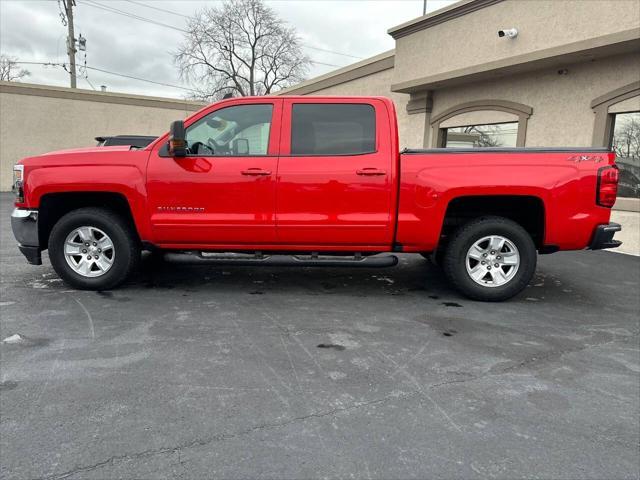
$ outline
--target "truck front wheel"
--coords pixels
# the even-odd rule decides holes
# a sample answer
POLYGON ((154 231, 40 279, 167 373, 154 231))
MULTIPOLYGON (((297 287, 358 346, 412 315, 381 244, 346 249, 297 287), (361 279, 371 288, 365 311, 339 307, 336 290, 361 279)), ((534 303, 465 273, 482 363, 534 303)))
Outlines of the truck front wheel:
POLYGON ((72 211, 63 216, 54 226, 50 234, 48 247, 50 260, 55 271, 67 284, 78 289, 95 290, 105 290, 113 288, 125 281, 138 264, 140 257, 140 249, 136 236, 128 222, 116 213, 106 209, 90 207, 72 211))
POLYGON ((537 259, 537 252, 531 236, 519 224, 502 217, 482 217, 468 223, 455 232, 447 248, 443 266, 445 274, 451 283, 465 295, 473 299, 484 301, 500 301, 508 299, 519 293, 527 286, 535 272, 537 259))

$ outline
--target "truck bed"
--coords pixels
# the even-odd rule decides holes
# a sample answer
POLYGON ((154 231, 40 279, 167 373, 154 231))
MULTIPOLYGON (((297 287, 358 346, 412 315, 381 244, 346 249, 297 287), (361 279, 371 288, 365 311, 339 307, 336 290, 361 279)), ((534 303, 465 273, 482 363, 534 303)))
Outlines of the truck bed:
POLYGON ((496 214, 520 218, 532 228, 541 232, 536 240, 541 251, 550 251, 587 248, 592 238, 594 225, 609 223, 610 209, 596 204, 598 170, 614 164, 614 155, 608 149, 599 147, 539 147, 534 148, 456 148, 404 149, 400 155, 400 186, 398 223, 396 239, 402 246, 404 251, 433 251, 441 242, 442 236, 484 208, 496 214))

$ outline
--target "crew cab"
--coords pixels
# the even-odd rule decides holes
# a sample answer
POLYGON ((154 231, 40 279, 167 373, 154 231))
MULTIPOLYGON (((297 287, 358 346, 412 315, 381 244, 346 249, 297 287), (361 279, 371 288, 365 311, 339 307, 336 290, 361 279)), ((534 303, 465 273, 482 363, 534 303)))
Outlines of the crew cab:
POLYGON ((20 249, 30 263, 41 265, 41 252, 47 249, 52 266, 64 281, 75 288, 101 290, 113 288, 125 281, 138 264, 143 249, 161 252, 167 260, 187 263, 208 264, 382 267, 397 264, 396 252, 414 253, 435 259, 453 285, 469 298, 492 301, 508 299, 524 289, 534 274, 538 254, 567 250, 614 248, 621 243, 613 238, 621 226, 610 222, 610 210, 616 200, 618 173, 613 152, 598 148, 566 148, 408 149, 400 152, 394 103, 384 97, 333 97, 283 96, 232 98, 207 106, 183 121, 172 122, 170 131, 144 148, 115 147, 66 150, 23 159, 14 168, 15 209, 12 214, 12 227, 20 249))

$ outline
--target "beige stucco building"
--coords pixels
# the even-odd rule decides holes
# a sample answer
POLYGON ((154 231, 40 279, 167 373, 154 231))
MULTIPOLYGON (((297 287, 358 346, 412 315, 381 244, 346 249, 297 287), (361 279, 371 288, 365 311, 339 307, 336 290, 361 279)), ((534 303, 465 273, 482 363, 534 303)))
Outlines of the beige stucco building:
MULTIPOLYGON (((614 127, 636 122, 640 129, 640 1, 632 0, 465 0, 393 28, 388 31, 397 45, 393 50, 305 82, 281 93, 319 95, 382 95, 393 98, 400 120, 400 140, 403 147, 498 146, 607 146, 611 144, 614 127), (515 38, 498 35, 499 30, 517 29, 515 38)), ((640 143, 627 156, 629 181, 640 183, 640 147, 640 143)), ((625 194, 634 195, 630 184, 625 194)), ((636 143, 640 141, 640 131, 636 131, 636 143)))
MULTIPOLYGON (((387 32, 395 39, 395 49, 302 83, 281 93, 312 95, 381 95, 391 97, 397 107, 401 147, 511 146, 615 146, 624 175, 620 190, 624 196, 640 197, 640 0, 464 0, 391 29, 387 32), (517 29, 517 37, 499 36, 499 30, 517 29)), ((92 145, 95 135, 126 134, 160 134, 168 129, 169 122, 197 110, 202 104, 187 101, 16 83, 0 82, 0 190, 10 188, 12 163, 23 157, 57 149, 92 145)))
POLYGON ((94 137, 100 135, 133 134, 142 135, 160 135, 167 131, 171 121, 182 118, 201 108, 202 103, 145 96, 93 91, 11 82, 0 82, 0 191, 8 191, 11 187, 13 164, 22 158, 61 149, 92 146, 96 144, 94 137))

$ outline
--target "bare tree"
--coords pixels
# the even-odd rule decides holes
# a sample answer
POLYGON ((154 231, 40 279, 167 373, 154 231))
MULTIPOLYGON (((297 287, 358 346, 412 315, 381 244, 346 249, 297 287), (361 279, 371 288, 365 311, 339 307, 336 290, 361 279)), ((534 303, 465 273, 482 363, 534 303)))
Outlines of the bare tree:
POLYGON ((464 128, 463 132, 477 135, 477 139, 473 142, 479 147, 500 147, 502 144, 497 135, 499 132, 499 127, 490 125, 485 126, 469 126, 464 128))
POLYGON ((612 148, 616 154, 617 160, 617 164, 620 169, 620 178, 618 188, 618 195, 621 197, 640 197, 640 112, 630 112, 616 115, 612 143, 612 148))
POLYGON ((28 70, 18 67, 18 60, 16 57, 12 57, 2 54, 4 55, 0 55, 0 80, 5 81, 18 81, 23 78, 28 76, 31 74, 28 70))
POLYGON ((217 99, 229 93, 241 96, 269 94, 302 81, 310 64, 308 57, 302 52, 301 43, 294 29, 288 26, 261 0, 227 0, 219 7, 200 9, 188 23, 188 32, 174 57, 182 78, 193 84, 197 92, 194 97, 205 100, 217 99))

